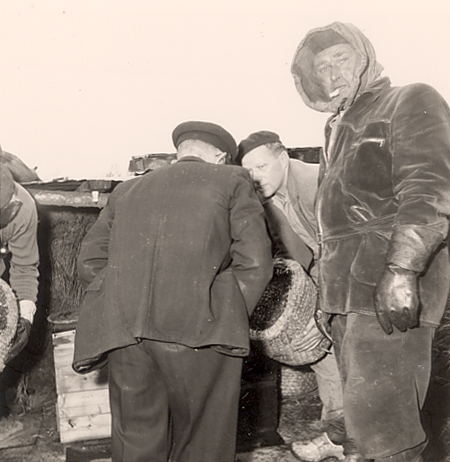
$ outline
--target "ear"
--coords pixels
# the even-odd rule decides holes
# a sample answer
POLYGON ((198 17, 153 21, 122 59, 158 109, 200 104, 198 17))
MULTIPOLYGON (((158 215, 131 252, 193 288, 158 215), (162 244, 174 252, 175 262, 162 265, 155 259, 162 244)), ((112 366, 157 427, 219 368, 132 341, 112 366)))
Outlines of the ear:
POLYGON ((279 157, 284 167, 288 167, 290 158, 287 151, 284 151, 279 154, 279 157))
POLYGON ((216 164, 225 164, 227 159, 227 153, 222 152, 221 154, 216 156, 216 164))

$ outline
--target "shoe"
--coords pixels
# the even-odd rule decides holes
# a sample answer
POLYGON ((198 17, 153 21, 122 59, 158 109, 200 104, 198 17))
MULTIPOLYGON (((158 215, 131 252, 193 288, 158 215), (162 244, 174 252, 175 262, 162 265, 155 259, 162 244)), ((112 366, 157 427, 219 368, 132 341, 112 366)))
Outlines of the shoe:
POLYGON ((343 446, 332 443, 327 434, 328 433, 323 433, 323 434, 309 442, 295 442, 291 444, 291 450, 294 456, 303 461, 308 462, 319 462, 325 459, 333 457, 343 462, 345 458, 343 451, 343 446))
POLYGON ((354 454, 349 454, 345 456, 344 462, 371 462, 374 460, 372 459, 367 459, 365 458, 361 455, 357 453, 352 453, 354 454))

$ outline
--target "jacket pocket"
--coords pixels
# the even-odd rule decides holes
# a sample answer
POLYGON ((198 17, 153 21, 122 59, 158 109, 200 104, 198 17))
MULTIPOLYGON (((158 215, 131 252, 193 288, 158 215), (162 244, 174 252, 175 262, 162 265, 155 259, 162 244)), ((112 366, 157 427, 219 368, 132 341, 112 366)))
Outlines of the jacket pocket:
POLYGON ((94 279, 88 286, 85 291, 87 292, 91 292, 98 291, 100 290, 105 279, 106 273, 106 267, 105 267, 98 273, 94 279))
POLYGON ((363 235, 354 259, 350 267, 350 273, 352 277, 360 283, 376 286, 380 278, 385 265, 387 252, 389 244, 391 232, 386 232, 378 231, 363 235))

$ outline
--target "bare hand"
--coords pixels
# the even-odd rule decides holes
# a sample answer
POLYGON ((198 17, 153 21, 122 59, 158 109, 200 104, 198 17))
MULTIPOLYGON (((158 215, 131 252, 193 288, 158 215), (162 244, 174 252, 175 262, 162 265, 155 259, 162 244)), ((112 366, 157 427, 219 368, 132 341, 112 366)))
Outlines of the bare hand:
POLYGON ((312 317, 306 326, 300 338, 293 341, 292 346, 298 351, 312 351, 323 341, 324 337, 317 327, 314 318, 312 317))

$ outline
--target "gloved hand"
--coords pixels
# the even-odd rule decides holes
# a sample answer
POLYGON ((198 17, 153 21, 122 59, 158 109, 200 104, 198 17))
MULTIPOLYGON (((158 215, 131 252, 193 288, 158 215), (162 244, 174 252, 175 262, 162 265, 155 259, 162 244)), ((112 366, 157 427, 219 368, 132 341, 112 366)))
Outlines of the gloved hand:
POLYGON ((389 335, 393 332, 393 326, 402 332, 418 325, 418 311, 419 307, 418 286, 418 274, 412 271, 405 269, 393 264, 386 265, 386 267, 374 292, 374 297, 375 311, 379 322, 385 333, 389 335))
POLYGON ((4 362, 7 363, 13 359, 24 349, 28 342, 30 334, 32 323, 27 319, 20 317, 19 320, 15 337, 14 338, 12 346, 9 351, 4 362))

